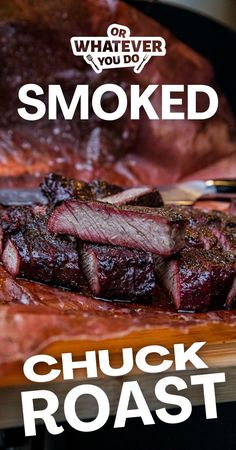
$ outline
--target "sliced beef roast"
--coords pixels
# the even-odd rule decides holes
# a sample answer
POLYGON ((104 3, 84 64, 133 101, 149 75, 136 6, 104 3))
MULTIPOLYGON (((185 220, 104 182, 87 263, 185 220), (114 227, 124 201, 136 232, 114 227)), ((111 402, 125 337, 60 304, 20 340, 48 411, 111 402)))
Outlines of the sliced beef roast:
POLYGON ((174 213, 164 208, 159 208, 155 210, 151 208, 124 206, 120 207, 99 202, 91 202, 69 201, 56 208, 50 217, 48 224, 48 230, 52 233, 56 233, 78 237, 83 240, 95 243, 115 245, 132 248, 167 256, 176 252, 184 246, 184 221, 180 214, 174 213))
POLYGON ((236 217, 234 216, 229 216, 221 213, 220 222, 218 223, 211 224, 211 228, 213 233, 217 238, 221 246, 224 251, 234 253, 236 256, 236 217))
POLYGON ((211 307, 213 309, 222 308, 231 289, 236 272, 235 259, 232 255, 223 253, 221 250, 217 249, 209 251, 189 248, 183 250, 180 254, 168 259, 156 258, 156 268, 159 278, 163 283, 174 303, 176 307, 179 311, 190 311, 194 312, 205 311, 211 307))
POLYGON ((152 298, 155 286, 154 264, 152 255, 139 250, 117 247, 84 243, 81 248, 80 257, 82 269, 89 283, 93 295, 97 297, 120 300, 129 300, 133 301, 140 300, 145 301, 152 298))
POLYGON ((70 238, 65 238, 55 237, 47 232, 47 216, 44 209, 27 207, 25 208, 13 208, 8 212, 9 223, 5 227, 5 234, 4 238, 6 242, 2 256, 3 265, 10 274, 15 277, 20 277, 65 287, 72 289, 80 290, 85 288, 85 284, 79 265, 79 260, 76 241, 70 238))
POLYGON ((201 257, 197 255, 196 249, 185 249, 180 253, 169 259, 157 258, 156 261, 156 269, 158 278, 161 280, 175 306, 178 311, 196 312, 200 312, 208 310, 211 300, 211 273, 208 266, 203 261, 201 257))
POLYGON ((153 188, 143 187, 124 190, 119 187, 97 180, 87 183, 65 178, 51 173, 40 187, 49 200, 49 205, 0 208, 0 250, 3 249, 2 260, 5 267, 12 276, 34 280, 92 294, 98 298, 122 301, 144 301, 151 300, 155 294, 158 284, 163 284, 178 311, 198 312, 225 307, 231 308, 236 302, 236 218, 221 212, 207 212, 193 208, 169 206, 158 206, 161 199, 157 190, 153 188), (150 203, 151 207, 127 205, 131 203, 150 203))
POLYGON ((224 253, 220 250, 215 249, 210 251, 202 251, 198 254, 203 258, 204 264, 206 264, 211 274, 211 305, 210 305, 213 309, 222 308, 232 286, 236 271, 235 259, 233 255, 224 253))

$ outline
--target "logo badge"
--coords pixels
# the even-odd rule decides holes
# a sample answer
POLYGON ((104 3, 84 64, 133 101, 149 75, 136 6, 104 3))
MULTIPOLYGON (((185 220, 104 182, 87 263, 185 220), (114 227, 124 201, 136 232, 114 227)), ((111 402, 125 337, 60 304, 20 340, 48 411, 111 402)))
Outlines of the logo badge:
POLYGON ((71 40, 72 51, 75 56, 82 56, 87 63, 91 66, 96 73, 100 73, 105 69, 128 68, 133 68, 134 72, 140 73, 151 58, 155 56, 166 56, 166 41, 161 37, 136 37, 130 36, 130 29, 125 26, 117 24, 113 24, 108 27, 106 37, 72 37, 71 40))

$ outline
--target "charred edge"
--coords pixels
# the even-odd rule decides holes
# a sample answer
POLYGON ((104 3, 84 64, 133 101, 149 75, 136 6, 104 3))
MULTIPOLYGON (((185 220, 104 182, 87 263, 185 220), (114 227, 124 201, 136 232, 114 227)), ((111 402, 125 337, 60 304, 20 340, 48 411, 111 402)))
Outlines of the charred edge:
POLYGON ((51 173, 46 177, 40 185, 41 190, 44 195, 48 198, 49 204, 53 205, 57 205, 62 203, 68 200, 91 200, 96 199, 115 194, 123 190, 123 189, 118 186, 110 184, 104 181, 94 180, 90 183, 86 183, 78 180, 67 178, 63 176, 57 174, 51 173))

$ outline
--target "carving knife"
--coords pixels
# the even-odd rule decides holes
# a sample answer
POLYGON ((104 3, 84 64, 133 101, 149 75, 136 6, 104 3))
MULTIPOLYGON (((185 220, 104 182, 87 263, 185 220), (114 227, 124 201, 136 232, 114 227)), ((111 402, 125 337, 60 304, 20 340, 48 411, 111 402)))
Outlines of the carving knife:
POLYGON ((158 188, 162 196, 165 203, 169 203, 181 205, 193 205, 196 201, 201 200, 222 200, 226 201, 236 197, 236 179, 210 179, 208 180, 198 180, 190 181, 169 185, 161 186, 158 188))

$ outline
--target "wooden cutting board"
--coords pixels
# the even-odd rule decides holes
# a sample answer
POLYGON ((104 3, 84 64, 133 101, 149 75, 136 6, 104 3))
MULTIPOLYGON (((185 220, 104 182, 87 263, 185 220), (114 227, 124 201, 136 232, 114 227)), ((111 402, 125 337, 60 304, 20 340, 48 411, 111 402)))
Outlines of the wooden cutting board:
MULTIPOLYGON (((149 330, 143 330, 118 338, 95 341, 85 340, 73 340, 54 343, 40 352, 52 355, 60 361, 60 354, 67 352, 72 352, 75 359, 82 359, 86 350, 109 349, 111 365, 118 368, 121 361, 120 348, 132 347, 135 352, 144 346, 156 344, 166 346, 172 355, 173 344, 184 343, 188 346, 195 342, 207 342, 198 354, 208 366, 208 369, 200 370, 195 369, 190 365, 187 371, 175 371, 173 366, 168 372, 160 374, 143 374, 136 368, 128 375, 118 378, 105 377, 101 373, 97 379, 87 380, 84 371, 76 372, 74 381, 65 381, 59 379, 51 383, 33 384, 26 380, 22 371, 22 363, 17 363, 1 378, 0 401, 0 427, 9 427, 22 425, 22 416, 20 398, 20 391, 25 390, 48 389, 57 394, 60 401, 60 409, 56 416, 58 420, 63 420, 63 399, 70 389, 82 383, 91 383, 102 387, 108 395, 111 406, 111 413, 115 413, 122 383, 128 380, 138 380, 144 395, 151 410, 155 410, 159 404, 154 395, 154 386, 158 379, 165 376, 173 375, 183 378, 189 387, 185 395, 190 399, 193 405, 203 404, 203 397, 202 388, 198 386, 190 386, 190 375, 202 373, 225 372, 226 376, 226 383, 216 385, 216 394, 217 402, 236 401, 236 325, 223 322, 219 323, 209 323, 205 325, 197 325, 191 326, 187 329, 165 328, 156 328, 149 330)), ((87 400, 81 402, 80 409, 80 416, 86 418, 92 417, 96 412, 96 407, 87 400)), ((153 356, 150 360, 151 363, 158 362, 157 358, 153 356)), ((38 370, 43 372, 43 367, 38 367, 38 370)))

